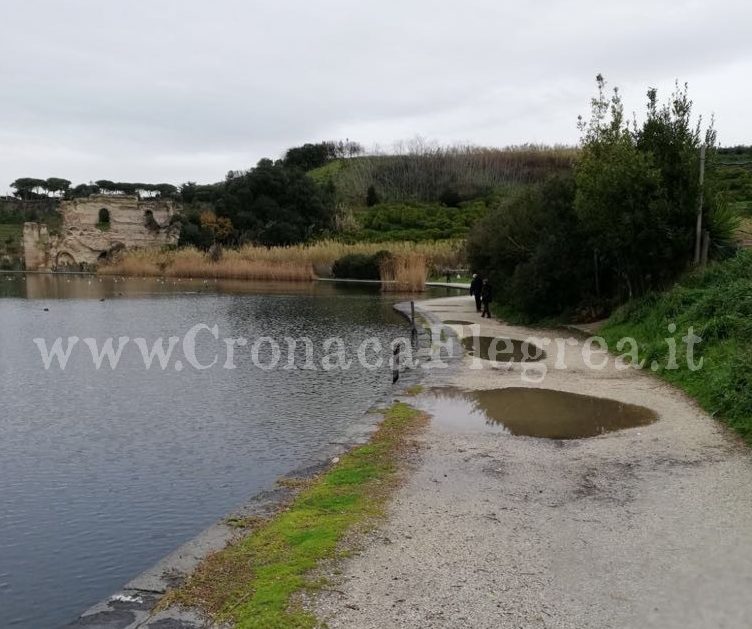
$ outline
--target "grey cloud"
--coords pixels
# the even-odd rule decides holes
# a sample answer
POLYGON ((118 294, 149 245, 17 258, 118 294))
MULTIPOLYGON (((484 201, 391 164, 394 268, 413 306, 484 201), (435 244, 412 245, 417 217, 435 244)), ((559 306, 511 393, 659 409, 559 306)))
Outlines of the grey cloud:
POLYGON ((752 69, 752 43, 747 36, 752 10, 745 2, 611 2, 548 0, 524 3, 474 0, 451 4, 416 0, 283 2, 170 0, 99 1, 9 0, 3 3, 4 36, 0 41, 0 121, 0 190, 17 176, 64 176, 77 182, 102 177, 153 181, 218 180, 227 170, 248 167, 263 155, 278 156, 288 145, 343 135, 383 145, 418 134, 446 142, 469 141, 490 146, 526 142, 576 142, 576 115, 586 112, 597 71, 622 88, 628 109, 640 109, 648 85, 669 92, 675 78, 687 81, 698 112, 716 112, 720 138, 727 143, 750 142, 745 108, 751 97, 745 79, 752 69))

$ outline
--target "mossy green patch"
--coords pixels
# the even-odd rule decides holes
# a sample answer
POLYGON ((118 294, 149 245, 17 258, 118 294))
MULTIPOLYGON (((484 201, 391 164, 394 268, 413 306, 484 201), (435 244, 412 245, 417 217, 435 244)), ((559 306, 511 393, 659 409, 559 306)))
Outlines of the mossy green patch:
POLYGON ((384 420, 370 442, 349 452, 330 470, 314 479, 299 492, 289 507, 268 521, 257 526, 249 535, 206 559, 185 584, 167 595, 162 605, 177 604, 200 607, 218 621, 231 621, 240 629, 308 628, 317 626, 316 618, 293 601, 295 593, 321 587, 321 583, 312 579, 309 574, 322 560, 335 558, 348 553, 340 545, 347 532, 363 528, 381 514, 384 503, 399 480, 401 453, 409 443, 410 437, 423 423, 424 417, 419 411, 403 403, 397 403, 386 411, 384 420))

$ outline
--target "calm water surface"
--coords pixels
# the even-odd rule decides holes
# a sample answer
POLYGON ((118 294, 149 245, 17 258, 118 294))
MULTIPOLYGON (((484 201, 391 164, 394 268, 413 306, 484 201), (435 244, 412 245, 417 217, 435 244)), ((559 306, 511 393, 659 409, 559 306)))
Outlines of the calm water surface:
POLYGON ((203 362, 218 350, 219 366, 202 371, 174 368, 174 357, 164 372, 155 364, 147 372, 136 347, 126 348, 117 369, 94 369, 87 346, 77 345, 65 370, 45 370, 33 338, 82 337, 145 337, 150 344, 156 337, 183 336, 195 323, 218 324, 220 337, 275 338, 309 336, 317 343, 316 356, 324 355, 319 342, 333 335, 342 336, 350 352, 367 336, 376 336, 385 344, 407 332, 405 322, 391 310, 392 300, 364 288, 346 289, 329 284, 268 285, 239 282, 170 281, 62 276, 0 275, 0 628, 46 629, 66 623, 252 495, 273 485, 277 477, 324 455, 331 441, 342 440, 373 402, 392 387, 388 366, 372 372, 356 364, 350 371, 294 370, 265 371, 252 367, 249 347, 237 349, 236 370, 221 369, 223 344, 200 335, 198 353, 203 362))

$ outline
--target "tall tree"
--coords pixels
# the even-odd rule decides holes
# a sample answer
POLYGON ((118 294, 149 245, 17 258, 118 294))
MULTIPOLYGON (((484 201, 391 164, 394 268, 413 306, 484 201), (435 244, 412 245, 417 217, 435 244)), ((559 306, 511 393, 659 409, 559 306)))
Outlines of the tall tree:
POLYGON ((14 195, 21 199, 28 200, 39 194, 36 190, 46 190, 47 182, 42 179, 27 177, 17 179, 11 183, 11 187, 15 190, 14 195))
POLYGON ((71 185, 70 181, 63 178, 51 177, 46 179, 46 187, 49 192, 53 193, 59 193, 61 196, 67 192, 71 185))

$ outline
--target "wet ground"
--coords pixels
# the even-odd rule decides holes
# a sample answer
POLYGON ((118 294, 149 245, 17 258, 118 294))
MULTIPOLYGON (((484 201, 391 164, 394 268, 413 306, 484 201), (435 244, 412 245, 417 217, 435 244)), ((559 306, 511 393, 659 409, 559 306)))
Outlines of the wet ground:
MULTIPOLYGON (((557 403, 545 399, 545 424, 563 424, 566 416, 590 414, 586 395, 605 400, 591 403, 596 410, 609 405, 608 421, 633 405, 649 409, 659 420, 586 438, 546 439, 515 436, 486 420, 487 411, 467 414, 468 400, 445 415, 441 409, 420 441, 421 449, 403 488, 398 491, 383 525, 361 542, 356 553, 327 575, 333 583, 312 605, 327 626, 358 629, 417 628, 696 629, 747 629, 752 626, 752 518, 752 456, 738 438, 679 391, 643 372, 617 370, 612 361, 598 371, 583 364, 581 341, 565 345, 564 369, 557 369, 553 345, 543 345, 550 355, 537 362, 519 362, 503 367, 483 360, 484 369, 472 369, 475 357, 465 356, 463 367, 449 377, 430 373, 427 392, 417 404, 431 403, 431 385, 474 393, 480 401, 485 391, 526 388, 539 400, 541 388, 556 392, 557 403), (536 383, 522 378, 534 369, 543 377, 536 383)), ((470 298, 425 302, 420 306, 438 315, 477 322, 484 336, 556 338, 558 330, 531 330, 480 319, 470 298)), ((502 419, 512 425, 507 404, 502 419)), ((638 420, 648 416, 635 411, 638 420)))
POLYGON ((465 391, 449 388, 438 388, 421 397, 418 405, 432 416, 434 422, 444 429, 461 431, 484 430, 496 430, 516 436, 526 436, 553 439, 574 439, 592 437, 616 430, 650 424, 657 420, 657 414, 649 409, 608 399, 553 390, 522 387, 508 387, 500 389, 465 391))
POLYGON ((501 362, 513 361, 511 362, 535 361, 545 358, 545 352, 540 348, 529 342, 505 337, 477 336, 467 336, 462 339, 462 343, 466 351, 471 355, 486 360, 501 362))

